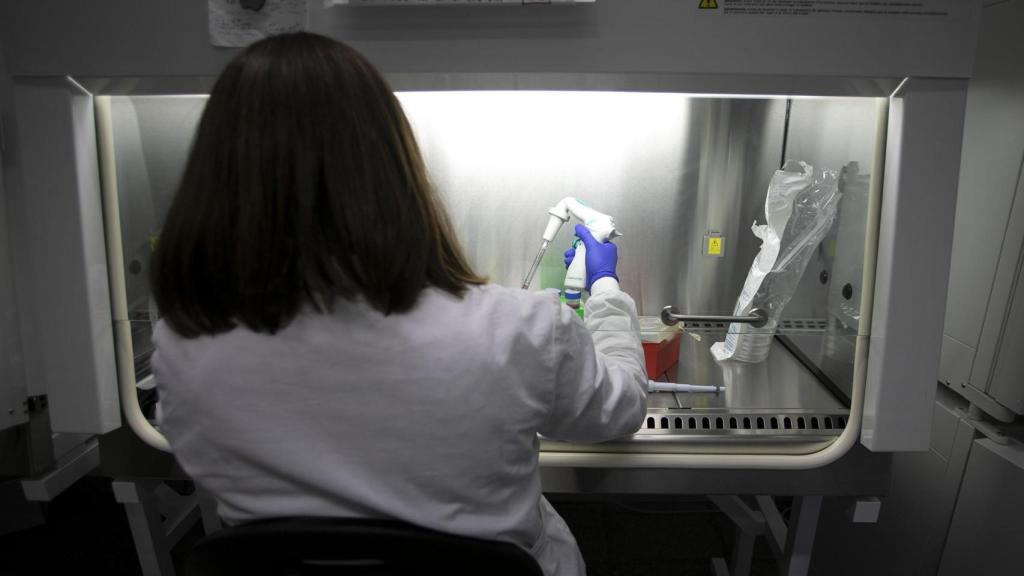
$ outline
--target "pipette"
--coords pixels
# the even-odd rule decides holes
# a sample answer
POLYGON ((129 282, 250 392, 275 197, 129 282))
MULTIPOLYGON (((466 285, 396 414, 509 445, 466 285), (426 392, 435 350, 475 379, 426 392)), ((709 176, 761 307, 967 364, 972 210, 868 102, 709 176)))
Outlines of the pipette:
POLYGON ((702 392, 719 393, 725 386, 711 385, 699 385, 659 382, 652 380, 648 380, 648 392, 682 392, 680 393, 702 392))
MULTIPOLYGON (((599 242, 605 242, 622 235, 615 229, 614 218, 595 210, 574 197, 565 197, 548 211, 549 220, 542 237, 543 242, 523 282, 522 289, 528 289, 546 251, 551 241, 553 241, 562 224, 574 216, 588 229, 592 237, 599 242)), ((580 292, 585 286, 587 276, 585 266, 585 247, 580 243, 576 248, 575 256, 567 271, 564 285, 567 295, 567 299, 571 299, 569 293, 575 294, 577 304, 580 292)))

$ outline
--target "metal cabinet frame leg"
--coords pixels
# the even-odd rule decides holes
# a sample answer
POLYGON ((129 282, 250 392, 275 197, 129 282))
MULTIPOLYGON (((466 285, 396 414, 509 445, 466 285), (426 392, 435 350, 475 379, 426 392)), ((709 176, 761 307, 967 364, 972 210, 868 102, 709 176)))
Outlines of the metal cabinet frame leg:
POLYGON ((736 524, 735 538, 730 560, 728 566, 722 558, 711 559, 716 576, 748 576, 751 568, 754 547, 757 536, 764 534, 767 528, 764 515, 748 506, 746 502, 737 496, 721 496, 713 495, 708 498, 736 524))
POLYGON ((209 535, 221 529, 222 527, 222 522, 217 512, 217 505, 215 499, 208 493, 197 486, 196 492, 205 534, 209 535))
POLYGON ((802 496, 794 499, 783 558, 781 573, 785 576, 803 576, 808 573, 822 500, 822 496, 802 496))
POLYGON ((756 499, 767 523, 767 532, 769 543, 780 565, 780 573, 784 576, 803 576, 808 573, 822 500, 822 496, 800 496, 794 497, 787 527, 771 496, 757 496, 756 499))
POLYGON ((145 576, 174 576, 175 571, 170 552, 173 547, 200 518, 199 497, 195 494, 183 496, 175 492, 163 483, 155 482, 113 481, 112 486, 116 501, 124 505, 142 571, 145 576))
POLYGON ((759 510, 752 509, 740 496, 714 496, 708 496, 736 525, 736 536, 730 562, 727 566, 723 558, 713 558, 712 565, 716 576, 746 576, 750 572, 755 541, 759 535, 765 536, 780 566, 780 573, 784 576, 804 576, 808 573, 822 500, 822 496, 799 496, 794 498, 788 525, 783 518, 771 496, 755 496, 759 510))

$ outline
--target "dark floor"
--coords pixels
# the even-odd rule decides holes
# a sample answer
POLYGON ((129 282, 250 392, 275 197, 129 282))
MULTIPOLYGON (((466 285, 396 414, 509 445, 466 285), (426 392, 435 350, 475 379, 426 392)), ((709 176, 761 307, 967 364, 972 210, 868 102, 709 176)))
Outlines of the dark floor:
MULTIPOLYGON (((549 498, 563 516, 576 536, 588 566, 589 576, 650 576, 713 575, 710 558, 726 555, 731 546, 733 528, 729 521, 703 498, 684 498, 652 500, 587 500, 554 497, 549 498)), ((85 478, 42 509, 45 524, 0 535, 0 575, 11 576, 70 573, 79 574, 141 574, 124 511, 114 500, 109 481, 101 478, 85 478)), ((777 574, 777 567, 764 543, 759 542, 752 571, 754 575, 777 574)), ((174 551, 176 563, 180 564, 192 542, 202 536, 198 525, 174 551)))
MULTIPOLYGON (((84 478, 71 487, 51 502, 43 505, 44 524, 30 528, 0 535, 0 576, 33 576, 56 574, 142 575, 125 513, 121 505, 115 502, 108 478, 84 478)), ((202 533, 198 525, 174 551, 175 563, 180 565, 188 548, 202 533)))
MULTIPOLYGON (((548 497, 567 523, 576 537, 588 567, 588 576, 712 576, 711 557, 727 557, 732 545, 734 526, 708 499, 698 497, 647 499, 616 499, 584 500, 548 497)), ((751 571, 752 576, 778 575, 778 567, 766 543, 759 541, 751 571)))

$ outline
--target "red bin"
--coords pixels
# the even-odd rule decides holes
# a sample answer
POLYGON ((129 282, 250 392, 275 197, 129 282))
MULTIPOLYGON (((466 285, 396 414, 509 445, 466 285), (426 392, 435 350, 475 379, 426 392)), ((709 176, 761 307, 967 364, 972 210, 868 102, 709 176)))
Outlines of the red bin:
POLYGON ((642 343, 645 359, 645 366, 649 378, 653 380, 662 379, 666 372, 678 363, 680 346, 680 338, 682 333, 677 331, 670 338, 656 342, 643 341, 642 343))

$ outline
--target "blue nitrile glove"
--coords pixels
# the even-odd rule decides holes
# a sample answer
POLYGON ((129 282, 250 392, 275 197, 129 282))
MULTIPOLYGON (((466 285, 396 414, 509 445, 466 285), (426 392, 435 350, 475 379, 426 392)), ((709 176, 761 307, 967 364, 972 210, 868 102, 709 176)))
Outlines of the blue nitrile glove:
MULTIPOLYGON (((594 282, 600 278, 609 277, 619 280, 615 272, 617 263, 617 246, 611 242, 598 242, 584 225, 578 223, 575 227, 576 236, 580 238, 586 248, 586 265, 587 275, 586 288, 589 292, 594 282)), ((568 258, 569 254, 567 250, 566 254, 567 262, 571 263, 572 258, 568 258)), ((574 257, 575 250, 571 249, 574 257)))

